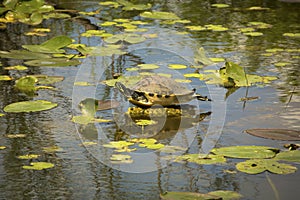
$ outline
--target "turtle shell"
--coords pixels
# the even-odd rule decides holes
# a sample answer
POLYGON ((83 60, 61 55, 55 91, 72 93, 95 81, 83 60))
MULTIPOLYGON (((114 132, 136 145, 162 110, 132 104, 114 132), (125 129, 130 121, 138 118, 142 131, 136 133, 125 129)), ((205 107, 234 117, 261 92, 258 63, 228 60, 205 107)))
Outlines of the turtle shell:
POLYGON ((133 87, 129 88, 131 94, 127 94, 128 100, 132 103, 138 106, 144 107, 148 107, 152 106, 156 104, 164 106, 168 106, 175 105, 181 103, 186 103, 194 98, 195 90, 191 90, 187 89, 184 85, 173 80, 173 79, 162 76, 156 75, 152 75, 150 76, 146 76, 138 82, 133 87))

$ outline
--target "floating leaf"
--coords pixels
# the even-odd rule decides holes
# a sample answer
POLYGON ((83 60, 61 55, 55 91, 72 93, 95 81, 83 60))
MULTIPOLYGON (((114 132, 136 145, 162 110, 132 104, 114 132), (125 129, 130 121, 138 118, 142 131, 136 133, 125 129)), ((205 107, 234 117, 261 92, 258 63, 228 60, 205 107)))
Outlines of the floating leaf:
POLYGON ((124 10, 129 10, 127 11, 134 10, 146 10, 151 8, 151 4, 147 3, 149 4, 134 4, 128 1, 124 0, 117 0, 118 3, 124 6, 123 9, 124 10))
POLYGON ((29 76, 37 78, 39 84, 53 84, 64 80, 64 77, 62 76, 51 76, 40 74, 42 75, 31 75, 29 76))
POLYGON ((139 64, 138 67, 143 70, 148 70, 157 69, 161 67, 155 64, 139 64))
POLYGON ((277 67, 284 67, 288 65, 292 65, 291 64, 290 62, 278 62, 273 64, 277 67))
POLYGON ((26 137, 26 134, 7 134, 6 137, 9 138, 13 139, 16 138, 22 138, 26 137))
POLYGON ((200 26, 191 25, 189 26, 185 26, 186 28, 192 31, 205 31, 208 29, 206 27, 200 26))
POLYGON ((95 118, 94 117, 86 115, 80 115, 78 116, 73 116, 71 120, 72 122, 85 125, 91 123, 93 122, 91 121, 95 118))
POLYGON ((185 155, 179 156, 175 159, 176 162, 185 161, 196 163, 201 165, 204 164, 219 164, 224 163, 226 162, 226 158, 222 155, 204 154, 189 154, 185 155))
POLYGON ((6 70, 25 70, 29 69, 25 66, 19 65, 15 65, 17 66, 11 66, 3 68, 6 70))
POLYGON ((54 164, 47 162, 32 162, 31 161, 30 166, 23 166, 23 169, 29 169, 36 170, 40 170, 52 168, 54 167, 54 164))
POLYGON ((294 173, 297 169, 297 168, 293 166, 288 164, 280 163, 272 159, 250 159, 252 160, 248 160, 236 164, 236 169, 243 172, 251 174, 256 174, 261 173, 267 170, 268 171, 272 173, 281 174, 287 174, 294 173))
POLYGON ((21 79, 16 80, 16 82, 15 87, 22 92, 29 94, 34 94, 34 93, 37 89, 37 87, 35 87, 35 83, 39 80, 37 78, 30 76, 26 76, 24 77, 19 78, 21 79))
POLYGON ((244 32, 243 34, 245 35, 254 37, 261 36, 264 34, 260 32, 244 32))
POLYGON ((300 33, 284 33, 283 36, 290 37, 300 37, 300 33))
POLYGON ((111 45, 106 47, 101 46, 93 47, 88 47, 80 46, 76 49, 79 51, 83 54, 85 55, 98 56, 107 56, 118 55, 122 55, 126 53, 126 52, 123 51, 117 48, 119 48, 118 44, 113 46, 111 45))
POLYGON ((255 30, 255 29, 251 27, 247 27, 245 28, 240 28, 240 31, 243 33, 250 32, 254 32, 255 30))
POLYGON ((4 111, 7 112, 12 112, 16 113, 21 112, 34 112, 48 110, 53 108, 57 106, 58 104, 50 102, 51 101, 41 100, 37 100, 33 101, 25 101, 13 103, 8 105, 4 107, 4 111))
POLYGON ((142 143, 144 144, 139 144, 140 147, 144 147, 150 149, 155 150, 164 148, 165 145, 160 143, 155 144, 151 143, 142 143))
POLYGON ((226 31, 229 29, 225 27, 221 26, 223 25, 218 25, 208 24, 210 25, 205 25, 205 27, 209 30, 221 32, 222 31, 226 31))
POLYGON ((171 20, 174 19, 172 20, 177 20, 181 19, 175 14, 170 12, 163 12, 157 11, 149 12, 148 11, 141 13, 140 16, 146 18, 158 19, 162 19, 167 20, 167 19, 171 20))
POLYGON ((65 51, 60 48, 62 48, 67 46, 72 43, 72 39, 67 36, 61 35, 63 36, 58 36, 54 37, 39 45, 22 45, 22 47, 29 50, 30 51, 34 52, 49 53, 64 53, 65 51))
POLYGON ((157 121, 152 120, 140 119, 141 120, 136 120, 135 123, 140 126, 144 126, 157 124, 157 121))
POLYGON ((44 147, 42 147, 43 151, 47 153, 51 153, 55 152, 62 151, 62 148, 59 147, 55 145, 54 146, 44 147))
POLYGON ((4 116, 6 114, 0 113, 0 117, 4 116))
POLYGON ((292 150, 290 151, 284 151, 277 154, 276 155, 275 160, 279 160, 291 162, 295 162, 300 163, 300 151, 298 150, 292 150))
POLYGON ((88 146, 97 145, 97 142, 83 142, 82 145, 84 146, 88 146))
POLYGON ((100 2, 99 5, 112 7, 115 8, 119 7, 121 5, 119 3, 111 1, 103 1, 105 2, 100 2))
POLYGON ((46 14, 43 15, 44 20, 45 19, 49 19, 51 18, 60 19, 71 18, 71 15, 65 13, 53 12, 52 13, 46 14))
POLYGON ((86 37, 98 36, 101 37, 108 37, 112 36, 112 34, 105 32, 107 31, 101 30, 87 30, 87 31, 81 34, 81 36, 86 37))
POLYGON ((28 155, 23 155, 17 156, 17 158, 22 159, 35 159, 41 156, 37 154, 26 154, 28 155))
POLYGON ((218 8, 226 8, 230 6, 227 4, 213 4, 210 6, 218 8))
POLYGON ((32 60, 24 62, 26 65, 40 67, 60 67, 75 66, 80 64, 81 62, 79 60, 75 59, 57 58, 47 58, 49 59, 33 60, 32 60))
POLYGON ((123 33, 125 34, 120 34, 114 35, 105 39, 106 42, 109 43, 116 43, 120 41, 128 42, 129 43, 134 44, 139 43, 145 41, 145 38, 142 36, 137 34, 129 33, 123 33))
POLYGON ((5 75, 0 75, 0 81, 9 81, 13 79, 9 76, 5 75))
POLYGON ((134 143, 125 141, 112 141, 107 144, 103 144, 103 146, 107 148, 111 148, 122 149, 129 146, 134 145, 134 143))
POLYGON ((204 65, 210 65, 214 63, 206 56, 206 55, 205 51, 203 47, 202 47, 198 49, 194 56, 194 59, 195 63, 200 63, 204 65))
POLYGON ((271 147, 261 146, 230 146, 228 147, 215 148, 210 151, 217 155, 222 155, 227 157, 236 158, 271 158, 275 156, 276 152, 280 151, 279 150, 271 147))
POLYGON ((74 86, 90 86, 95 85, 95 84, 87 82, 83 82, 77 81, 79 82, 74 82, 74 86))
POLYGON ((245 131, 247 133, 255 136, 269 139, 282 140, 286 140, 295 141, 300 140, 300 131, 287 129, 249 129, 245 131))
POLYGON ((132 160, 130 155, 117 154, 113 154, 110 158, 110 161, 111 159, 112 163, 117 164, 129 164, 133 162, 133 160, 132 160))
POLYGON ((0 146, 0 150, 3 150, 7 148, 4 146, 0 146))
POLYGON ((213 62, 225 62, 225 59, 223 58, 211 58, 209 59, 213 62))
POLYGON ((218 191, 213 191, 206 194, 208 194, 220 197, 223 199, 221 200, 236 200, 242 198, 242 195, 234 191, 222 190, 216 190, 218 191))
POLYGON ((176 82, 183 83, 190 83, 193 81, 186 79, 175 79, 176 82))
POLYGON ((206 194, 190 192, 181 192, 169 191, 162 194, 161 193, 160 198, 163 200, 218 200, 222 199, 221 197, 210 194, 206 194))
POLYGON ((10 51, 0 51, 0 57, 4 58, 21 59, 27 60, 36 59, 45 59, 50 58, 52 57, 46 54, 41 53, 33 52, 22 50, 12 50, 10 51))
POLYGON ((265 11, 271 9, 269 8, 257 6, 252 6, 254 7, 250 7, 245 10, 258 11, 265 11))
POLYGON ((115 22, 111 21, 107 21, 99 25, 102 26, 112 26, 118 24, 115 22))
POLYGON ((178 64, 170 64, 168 65, 170 69, 185 69, 188 67, 186 65, 178 64))
POLYGON ((256 27, 254 28, 262 29, 271 28, 272 26, 273 25, 262 22, 249 22, 248 25, 251 26, 256 27))

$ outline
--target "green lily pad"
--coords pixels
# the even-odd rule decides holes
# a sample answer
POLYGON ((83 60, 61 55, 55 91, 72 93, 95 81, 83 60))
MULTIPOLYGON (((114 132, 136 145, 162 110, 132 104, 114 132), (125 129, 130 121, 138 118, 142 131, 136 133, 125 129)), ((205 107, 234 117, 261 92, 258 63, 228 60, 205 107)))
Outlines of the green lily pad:
POLYGON ((213 62, 225 62, 225 59, 223 58, 211 58, 209 59, 213 62))
POLYGON ((237 158, 270 158, 274 157, 279 150, 271 147, 263 146, 230 146, 228 147, 215 148, 210 151, 217 155, 222 155, 226 157, 237 158))
POLYGON ((292 150, 290 151, 285 151, 278 153, 274 159, 277 160, 279 160, 291 162, 295 162, 300 163, 300 151, 298 150, 292 150))
POLYGON ((77 49, 79 51, 83 54, 85 55, 98 56, 107 56, 118 55, 122 55, 127 53, 117 48, 121 47, 118 45, 111 45, 104 47, 105 46, 90 47, 78 46, 77 49))
POLYGON ((110 158, 111 162, 114 164, 129 164, 133 162, 133 160, 132 160, 130 155, 117 154, 113 154, 110 158))
POLYGON ((0 117, 4 116, 6 114, 0 113, 0 117))
POLYGON ((172 69, 177 69, 175 70, 180 69, 185 69, 188 67, 186 65, 178 64, 169 64, 169 68, 172 69))
POLYGON ((22 92, 26 93, 30 95, 33 95, 34 93, 37 89, 38 88, 34 85, 37 83, 38 79, 34 77, 30 76, 27 76, 23 77, 19 78, 21 79, 16 80, 16 82, 15 87, 22 92))
POLYGON ((140 126, 144 126, 157 124, 157 121, 152 120, 140 119, 141 120, 136 120, 135 123, 140 126))
POLYGON ((105 2, 100 2, 99 5, 112 7, 115 8, 119 7, 121 5, 119 3, 111 1, 103 1, 105 2))
POLYGON ((245 132, 254 136, 270 139, 281 140, 299 141, 300 139, 300 131, 287 129, 247 129, 249 130, 245 130, 245 132))
POLYGON ((204 75, 203 74, 195 73, 187 73, 189 74, 184 74, 184 77, 189 78, 200 78, 198 79, 203 80, 204 75))
POLYGON ((272 159, 250 159, 252 160, 248 160, 236 164, 236 169, 243 172, 251 174, 256 174, 261 173, 265 171, 268 171, 272 173, 281 174, 287 174, 294 173, 297 169, 297 168, 293 166, 288 164, 280 163, 272 159))
POLYGON ((19 113, 20 112, 34 112, 48 110, 53 108, 57 106, 58 104, 50 102, 51 101, 41 100, 36 100, 34 101, 25 101, 13 103, 8 105, 4 107, 4 111, 7 112, 19 113))
POLYGON ((203 47, 202 47, 198 49, 194 56, 194 59, 195 63, 199 63, 198 64, 200 63, 204 65, 210 65, 214 63, 214 62, 211 61, 206 55, 205 51, 203 47))
POLYGON ((81 34, 81 36, 86 37, 98 36, 99 37, 108 37, 112 36, 112 34, 105 32, 107 31, 101 30, 87 30, 87 31, 81 34))
POLYGON ((206 194, 208 194, 220 197, 223 199, 221 200, 235 200, 239 199, 243 197, 242 195, 234 191, 222 190, 216 190, 218 191, 213 191, 206 194))
POLYGON ((54 37, 39 45, 22 45, 23 48, 27 49, 32 52, 51 53, 62 53, 66 52, 62 49, 61 48, 65 47, 72 43, 72 39, 67 36, 61 35, 63 36, 58 36, 54 37))
POLYGON ((252 27, 247 27, 243 28, 238 29, 243 33, 249 32, 253 32, 256 30, 252 27))
POLYGON ((178 20, 180 19, 176 14, 169 12, 153 11, 151 12, 147 11, 146 11, 142 13, 141 12, 140 16, 146 18, 156 19, 173 20, 178 20))
POLYGON ((250 22, 249 21, 248 26, 256 27, 254 28, 263 29, 270 28, 273 26, 270 24, 266 24, 268 23, 253 21, 255 22, 250 22))
POLYGON ((9 81, 13 79, 9 76, 5 75, 0 75, 0 81, 9 81))
POLYGON ((6 70, 25 70, 29 69, 25 66, 19 65, 15 65, 17 66, 11 66, 3 68, 6 70))
POLYGON ((17 158, 22 159, 35 159, 41 156, 37 154, 26 154, 28 155, 23 155, 17 156, 17 158))
POLYGON ((228 29, 228 28, 221 26, 223 25, 217 25, 209 24, 204 26, 208 29, 207 30, 217 31, 219 32, 223 31, 227 31, 228 29))
POLYGON ((226 162, 226 158, 222 155, 218 155, 208 154, 209 155, 203 154, 188 154, 186 155, 178 156, 175 160, 176 162, 185 161, 196 163, 200 165, 207 164, 219 164, 224 163, 226 162))
POLYGON ((31 66, 42 67, 60 67, 75 66, 80 64, 81 62, 79 60, 75 59, 57 58, 50 58, 48 59, 32 60, 24 62, 24 64, 31 66))
POLYGON ((6 146, 0 146, 0 150, 2 150, 6 149, 6 146))
POLYGON ((130 33, 123 33, 125 34, 120 34, 114 35, 105 39, 106 42, 109 43, 116 43, 122 41, 127 42, 133 44, 139 43, 144 41, 146 40, 142 35, 130 33))
POLYGON ((206 194, 190 192, 181 192, 169 191, 162 194, 161 193, 160 198, 163 200, 219 200, 223 199, 221 197, 210 194, 206 194))
POLYGON ((226 8, 230 6, 231 5, 225 4, 213 4, 210 6, 218 8, 226 8))
POLYGON ((40 170, 47 169, 55 167, 54 166, 54 164, 47 162, 32 162, 31 161, 30 166, 23 166, 23 169, 40 170))
POLYGON ((40 84, 52 84, 63 81, 64 79, 64 77, 62 76, 51 76, 40 74, 42 75, 31 75, 29 76, 37 78, 37 82, 40 84))
POLYGON ((76 116, 73 116, 71 120, 72 122, 85 125, 91 123, 92 123, 92 121, 94 117, 86 115, 80 115, 76 116))
POLYGON ((277 67, 284 67, 288 65, 292 65, 291 64, 290 62, 278 62, 273 64, 277 67))
POLYGON ((250 7, 245 10, 256 11, 263 11, 270 10, 270 8, 263 7, 257 6, 252 6, 254 7, 250 7))
POLYGON ((22 50, 13 50, 9 51, 0 51, 0 57, 3 58, 21 59, 23 60, 40 59, 46 59, 51 58, 51 56, 46 54, 41 53, 33 52, 22 50))

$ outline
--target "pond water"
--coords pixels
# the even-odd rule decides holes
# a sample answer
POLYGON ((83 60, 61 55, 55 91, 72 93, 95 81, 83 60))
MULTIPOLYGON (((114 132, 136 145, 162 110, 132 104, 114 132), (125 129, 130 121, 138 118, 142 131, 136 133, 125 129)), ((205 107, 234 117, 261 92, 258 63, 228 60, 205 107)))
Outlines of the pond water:
MULTIPOLYGON (((194 56, 198 49, 203 47, 208 57, 225 59, 243 66, 246 73, 264 76, 275 76, 279 78, 267 84, 238 88, 235 92, 215 84, 205 84, 205 81, 194 78, 188 86, 211 98, 213 102, 201 102, 193 101, 189 104, 194 107, 192 117, 184 121, 168 121, 162 131, 153 136, 161 143, 174 145, 186 148, 185 153, 198 153, 200 149, 206 153, 213 147, 248 145, 268 146, 283 149, 283 145, 290 142, 259 138, 244 133, 244 130, 254 128, 282 128, 300 130, 299 68, 300 44, 300 37, 282 36, 286 33, 300 33, 300 3, 294 3, 275 1, 242 1, 238 0, 226 1, 228 8, 216 8, 211 5, 220 1, 134 1, 135 4, 152 3, 152 9, 174 13, 181 18, 192 22, 187 25, 200 26, 212 24, 229 28, 225 31, 199 31, 187 29, 183 23, 165 24, 158 20, 144 19, 138 15, 144 11, 125 11, 120 8, 114 8, 99 5, 99 1, 51 1, 59 9, 69 9, 73 17, 66 19, 46 19, 38 27, 50 28, 51 32, 43 37, 23 35, 33 27, 20 23, 7 24, 0 32, 0 51, 22 49, 23 44, 39 44, 55 36, 66 35, 79 43, 89 46, 103 46, 102 37, 82 37, 82 33, 88 30, 104 29, 112 33, 122 33, 124 28, 109 27, 99 27, 102 22, 123 18, 148 22, 140 28, 147 28, 147 32, 139 32, 149 39, 143 42, 135 44, 124 43, 126 54, 107 57, 91 56, 81 59, 81 64, 77 66, 61 67, 28 67, 26 71, 5 70, 4 67, 24 64, 24 60, 1 58, 0 75, 8 75, 17 79, 25 75, 44 74, 51 76, 64 76, 65 80, 54 84, 56 90, 39 90, 37 96, 31 97, 16 90, 14 81, 0 81, 0 113, 4 113, 0 118, 0 146, 7 147, 0 151, 0 199, 159 199, 161 194, 167 191, 198 192, 205 193, 217 190, 231 190, 240 193, 244 199, 296 199, 299 195, 300 170, 288 175, 279 175, 266 172, 260 174, 252 175, 237 171, 235 167, 236 159, 230 159, 226 164, 216 165, 199 165, 185 162, 181 163, 168 161, 163 157, 170 154, 139 148, 136 153, 129 153, 135 162, 126 164, 112 164, 108 158, 113 153, 102 145, 108 142, 127 139, 140 136, 137 129, 146 134, 146 128, 132 129, 125 120, 124 113, 130 105, 117 91, 100 83, 118 73, 135 76, 135 71, 125 70, 142 63, 159 64, 160 68, 153 71, 158 73, 171 74, 177 79, 184 79, 183 74, 195 72, 195 68, 176 70, 169 69, 167 64, 182 64, 190 66, 194 64, 194 56), (94 98, 103 100, 114 99, 121 103, 119 108, 97 112, 97 116, 107 119, 113 119, 114 122, 79 125, 71 121, 72 116, 81 113, 77 105, 86 98, 94 98), (25 113, 6 113, 2 109, 8 104, 21 101, 42 99, 57 103, 57 107, 48 111, 25 113), (39 171, 22 169, 22 165, 28 165, 33 161, 52 162, 56 167, 39 171), (253 27, 264 35, 258 36, 246 36, 240 29, 253 27), (17 156, 26 154, 40 154, 39 159, 21 160, 17 156), (193 117, 206 112, 213 112, 199 122, 192 121, 193 117), (91 16, 81 15, 70 10, 83 11, 87 12, 99 10, 99 13, 91 16), (88 82, 94 84, 89 86, 74 86, 74 82, 88 82), (241 102, 242 97, 260 97, 256 100, 241 102), (259 27, 248 22, 265 22, 267 27, 259 27), (8 134, 25 134, 27 137, 9 138, 8 134), (266 10, 247 10, 254 6, 269 8, 266 10), (56 151, 45 151, 45 147, 57 147, 56 151), (179 128, 173 126, 181 122, 179 128), (95 142, 92 146, 85 142, 95 142)), ((225 62, 220 62, 198 69, 200 72, 207 69, 219 69, 225 62)), ((292 164, 298 168, 300 164, 292 164)))

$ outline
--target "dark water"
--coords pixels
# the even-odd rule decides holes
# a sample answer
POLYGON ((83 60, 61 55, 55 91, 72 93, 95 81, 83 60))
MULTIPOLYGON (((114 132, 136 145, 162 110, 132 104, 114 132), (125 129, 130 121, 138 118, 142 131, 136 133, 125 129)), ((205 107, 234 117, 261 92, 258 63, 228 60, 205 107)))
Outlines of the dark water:
MULTIPOLYGON (((92 57, 82 60, 82 65, 76 67, 54 68, 31 67, 26 71, 7 71, 0 68, 0 74, 6 74, 17 78, 29 74, 61 75, 65 77, 65 81, 55 84, 56 91, 40 90, 34 99, 45 99, 58 103, 58 107, 53 110, 35 113, 7 114, 0 118, 0 146, 7 146, 5 150, 0 150, 0 199, 159 199, 159 194, 168 191, 208 192, 216 190, 233 190, 243 195, 245 199, 275 199, 278 192, 280 199, 296 199, 300 194, 299 190, 300 172, 288 175, 267 174, 249 175, 240 172, 228 173, 224 170, 235 170, 235 162, 231 161, 224 165, 202 165, 168 162, 164 161, 158 154, 147 154, 141 151, 142 161, 129 165, 114 166, 106 165, 106 152, 99 150, 100 144, 95 146, 83 146, 81 141, 95 141, 104 143, 105 139, 112 140, 123 139, 127 137, 123 132, 118 130, 114 123, 94 124, 83 127, 74 125, 70 120, 72 115, 78 111, 77 104, 85 97, 96 97, 100 99, 115 99, 122 101, 116 92, 101 85, 85 87, 73 87, 74 81, 89 81, 98 84, 100 80, 111 78, 113 73, 124 73, 126 68, 142 62, 149 63, 156 62, 162 64, 177 62, 187 63, 192 62, 193 51, 202 46, 210 57, 222 57, 238 63, 245 67, 246 73, 277 76, 278 80, 267 85, 247 88, 240 88, 224 100, 227 90, 214 84, 206 86, 202 81, 194 80, 191 84, 198 91, 213 98, 214 103, 200 103, 200 112, 212 111, 213 115, 199 123, 167 136, 162 134, 159 138, 165 143, 171 142, 189 147, 187 153, 197 153, 205 140, 207 133, 216 133, 210 142, 217 147, 239 145, 263 145, 281 148, 287 142, 257 138, 246 134, 242 131, 249 128, 286 128, 299 130, 300 118, 299 77, 300 73, 299 64, 300 38, 282 37, 285 32, 300 33, 300 4, 275 1, 226 1, 232 7, 224 9, 211 8, 212 1, 151 1, 155 9, 177 13, 180 18, 191 20, 193 25, 220 24, 230 29, 225 32, 191 32, 187 35, 178 35, 175 31, 184 31, 183 26, 161 25, 155 21, 145 26, 150 30, 146 33, 157 33, 160 38, 148 40, 142 44, 128 46, 129 53, 124 56, 112 58, 114 64, 107 64, 106 60, 98 57, 92 57), (20 160, 16 156, 30 153, 41 154, 39 158, 34 160, 51 162, 55 164, 55 168, 39 171, 24 170, 21 166, 30 164, 31 160, 20 160), (273 25, 269 29, 259 29, 265 35, 258 37, 249 37, 239 33, 238 29, 244 27, 251 21, 260 21, 273 25), (259 96, 258 100, 244 103, 237 100, 246 96, 259 96), (270 56, 265 56, 266 49, 281 48, 285 50, 270 56), (251 6, 269 7, 269 11, 244 11, 251 6), (43 147, 55 146, 60 147, 59 151, 48 153, 43 152, 43 147), (25 138, 7 138, 6 134, 26 134, 25 138), (280 67, 274 66, 279 62, 290 62, 288 66, 280 67), (272 189, 270 182, 275 186, 276 190, 272 189)), ((0 50, 20 49, 23 44, 38 44, 56 35, 67 35, 80 43, 92 46, 101 45, 101 39, 80 37, 81 33, 89 29, 97 29, 97 23, 116 18, 138 18, 139 11, 127 12, 120 10, 103 9, 97 17, 90 17, 86 19, 46 20, 38 27, 48 27, 52 30, 47 37, 34 37, 24 36, 23 32, 27 32, 32 27, 22 24, 8 24, 6 29, 0 31, 0 50)), ((0 110, 10 103, 33 99, 14 90, 14 81, 0 81, 0 110)), ((97 1, 55 1, 58 8, 73 9, 84 11, 93 11, 100 7, 97 1)), ((0 59, 3 66, 22 64, 23 60, 0 59)), ((104 111, 97 114, 103 117, 118 117, 119 111, 104 111)), ((160 72, 170 72, 167 67, 163 67, 160 72)), ((208 67, 215 69, 223 64, 218 64, 208 67)), ((182 72, 174 73, 178 78, 182 77, 182 72)), ((127 103, 123 102, 126 109, 127 103)))

